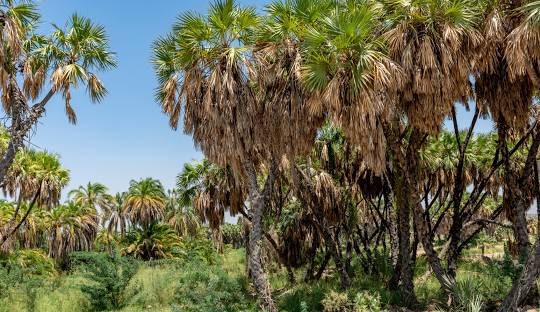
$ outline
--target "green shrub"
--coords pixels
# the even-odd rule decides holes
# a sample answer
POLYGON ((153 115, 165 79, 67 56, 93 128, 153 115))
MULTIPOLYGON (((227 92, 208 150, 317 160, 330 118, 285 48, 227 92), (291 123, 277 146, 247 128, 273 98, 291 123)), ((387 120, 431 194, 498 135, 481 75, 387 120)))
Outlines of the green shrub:
POLYGON ((232 278, 219 267, 215 266, 205 266, 200 263, 191 263, 184 268, 177 281, 175 289, 175 300, 174 311, 209 312, 223 312, 252 311, 255 309, 253 301, 245 297, 246 290, 242 288, 241 283, 236 279, 232 278))
POLYGON ((380 295, 376 294, 374 295, 367 291, 358 293, 355 295, 354 300, 350 300, 348 293, 338 293, 332 290, 322 301, 324 312, 381 312, 385 311, 381 305, 380 295))
POLYGON ((368 292, 362 292, 357 294, 354 300, 354 312, 381 312, 386 311, 381 307, 381 302, 380 295, 376 294, 372 294, 368 292))
POLYGON ((136 274, 130 281, 124 292, 125 304, 132 308, 137 307, 152 307, 152 309, 159 307, 167 307, 174 303, 175 283, 178 278, 179 272, 182 267, 179 260, 174 261, 171 259, 169 260, 162 260, 146 263, 140 268, 136 274))
POLYGON ((352 304, 349 300, 347 293, 339 293, 332 290, 321 302, 324 308, 324 312, 348 312, 352 311, 352 304))
POLYGON ((110 256, 108 254, 89 252, 78 252, 70 255, 71 266, 74 271, 80 272, 89 280, 93 283, 85 284, 80 286, 81 291, 88 296, 94 310, 99 311, 115 308, 116 309, 122 306, 122 292, 137 270, 137 264, 134 260, 116 255, 110 256))

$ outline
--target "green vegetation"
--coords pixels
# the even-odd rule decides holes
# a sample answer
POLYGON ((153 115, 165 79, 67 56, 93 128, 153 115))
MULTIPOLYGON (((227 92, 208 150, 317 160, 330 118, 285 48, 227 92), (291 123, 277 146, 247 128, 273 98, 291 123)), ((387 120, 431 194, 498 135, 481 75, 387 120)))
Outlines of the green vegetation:
POLYGON ((104 28, 76 14, 62 27, 54 26, 51 35, 38 34, 39 13, 33 1, 0 0, 0 92, 7 127, 0 129, 0 187, 7 197, 0 204, 0 311, 286 311, 357 312, 406 311, 505 312, 540 306, 540 219, 529 219, 527 212, 535 204, 540 208, 540 1, 442 0, 273 0, 261 11, 232 0, 213 0, 206 14, 182 12, 169 33, 155 40, 151 58, 158 84, 154 95, 175 130, 183 116, 183 127, 206 158, 184 165, 172 190, 166 190, 160 181, 152 177, 130 181, 127 191, 112 195, 104 184, 91 182, 67 193, 69 198, 61 203, 61 195, 70 179, 58 156, 23 146, 54 94, 62 95, 68 119, 75 124, 76 115, 71 103, 71 89, 84 84, 92 101, 100 102, 108 92, 96 75, 117 65, 104 28), (476 133, 478 118, 489 118, 496 127, 491 133, 476 133), (458 104, 474 109, 464 128, 456 114, 458 104), (228 213, 237 218, 237 224, 224 224, 228 213))

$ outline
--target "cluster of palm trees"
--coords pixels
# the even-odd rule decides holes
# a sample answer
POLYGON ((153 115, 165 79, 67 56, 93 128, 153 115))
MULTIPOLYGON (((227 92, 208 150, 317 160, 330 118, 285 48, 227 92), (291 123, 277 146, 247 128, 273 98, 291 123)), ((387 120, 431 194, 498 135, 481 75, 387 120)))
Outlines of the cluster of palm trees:
POLYGON ((2 238, 2 252, 7 253, 20 249, 45 249, 50 257, 61 262, 67 260, 70 253, 76 251, 101 250, 111 252, 115 249, 120 252, 147 260, 171 257, 175 256, 175 247, 181 247, 181 237, 195 237, 200 234, 202 224, 191 208, 184 205, 180 199, 181 190, 170 191, 167 197, 161 182, 150 178, 131 181, 129 191, 111 196, 106 186, 99 183, 89 183, 69 192, 67 201, 63 204, 59 204, 59 197, 53 202, 41 194, 52 190, 52 194, 59 194, 69 179, 69 172, 60 167, 57 156, 39 152, 40 157, 48 157, 57 163, 57 167, 50 166, 43 168, 37 167, 42 164, 42 160, 33 160, 30 167, 25 171, 25 175, 17 175, 20 184, 29 185, 36 175, 49 177, 48 181, 40 178, 37 192, 38 196, 28 199, 25 192, 10 194, 15 196, 13 202, 3 201, 0 210, 0 238, 2 238), (64 184, 58 184, 56 180, 62 180, 64 184))
POLYGON ((536 92, 539 88, 540 1, 403 0, 272 0, 262 13, 231 0, 215 0, 205 16, 189 12, 181 14, 169 34, 155 41, 153 61, 158 82, 156 97, 174 129, 183 115, 185 132, 192 136, 209 161, 223 169, 222 184, 216 189, 202 183, 194 206, 204 209, 204 216, 215 228, 222 219, 222 208, 244 214, 250 228, 248 249, 250 275, 264 310, 277 311, 262 261, 262 239, 274 246, 281 262, 296 261, 298 251, 313 255, 322 245, 327 255, 321 267, 333 258, 343 287, 350 287, 350 258, 353 251, 368 259, 390 240, 394 273, 388 284, 399 289, 408 304, 416 302, 412 270, 421 244, 431 270, 451 302, 460 255, 476 235, 490 225, 508 221, 513 231, 517 255, 525 269, 498 310, 513 311, 538 294, 534 280, 540 269, 540 240, 531 248, 526 212, 539 195, 537 158, 540 138, 536 92), (276 242, 264 219, 273 215, 278 225, 286 214, 297 231, 282 229, 284 242, 276 242), (486 136, 475 134, 478 118, 491 118, 497 132, 486 136), (471 122, 463 128, 457 116, 457 104, 473 110, 471 122), (444 226, 445 249, 435 249, 435 236, 444 226), (328 122, 342 130, 342 136, 323 129, 328 122), (441 133, 445 119, 452 121, 449 133, 441 133), (484 209, 490 201, 496 203, 492 211, 484 209))

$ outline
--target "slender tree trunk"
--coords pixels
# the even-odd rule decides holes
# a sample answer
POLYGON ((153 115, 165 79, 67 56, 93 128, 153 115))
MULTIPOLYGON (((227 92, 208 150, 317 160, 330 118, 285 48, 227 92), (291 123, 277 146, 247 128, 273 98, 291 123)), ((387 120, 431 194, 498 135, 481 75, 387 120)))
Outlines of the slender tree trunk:
POLYGON ((433 241, 434 237, 427 223, 430 220, 425 220, 425 213, 421 205, 417 185, 419 185, 418 174, 419 151, 424 140, 423 136, 419 131, 413 130, 410 137, 407 152, 407 156, 404 161, 405 173, 405 180, 409 186, 409 198, 408 203, 412 206, 414 222, 427 259, 433 272, 444 290, 449 293, 451 292, 453 281, 448 279, 437 253, 434 248, 433 241))
POLYGON ((324 223, 321 228, 327 248, 330 254, 334 260, 336 266, 336 270, 337 270, 340 277, 340 282, 341 288, 346 289, 350 287, 351 283, 350 278, 347 272, 344 260, 343 260, 341 252, 338 247, 336 241, 331 232, 324 223))
POLYGON ((16 153, 24 146, 24 139, 35 124, 45 111, 45 106, 54 95, 54 91, 51 89, 46 95, 41 102, 34 105, 29 109, 24 96, 17 85, 16 81, 12 81, 12 91, 11 116, 12 122, 10 128, 10 139, 6 153, 3 156, 0 160, 0 185, 4 183, 5 177, 15 158, 16 153))
POLYGON ((390 229, 389 233, 390 241, 390 257, 392 265, 395 266, 397 263, 399 259, 399 241, 397 221, 396 219, 390 223, 390 229))
POLYGON ((309 261, 309 265, 307 270, 306 271, 304 279, 305 282, 308 282, 314 278, 315 262, 316 257, 317 253, 318 240, 317 235, 312 242, 312 245, 307 254, 309 261))
POLYGON ((249 240, 249 268, 254 286, 260 300, 262 308, 266 311, 271 312, 278 312, 277 308, 272 298, 272 289, 262 265, 261 256, 261 249, 263 234, 263 229, 262 220, 264 212, 272 187, 277 169, 277 164, 273 163, 267 178, 263 191, 260 193, 257 183, 257 175, 253 163, 249 163, 245 166, 248 177, 248 181, 250 193, 251 210, 252 214, 250 235, 249 240))
POLYGON ((392 280, 394 284, 404 295, 406 303, 412 303, 416 302, 414 291, 413 277, 413 273, 411 265, 410 248, 410 239, 411 231, 410 216, 411 212, 410 205, 410 191, 406 185, 400 168, 396 168, 397 173, 395 173, 394 180, 394 198, 396 199, 397 211, 397 217, 398 241, 399 245, 398 260, 392 280))
POLYGON ((325 256, 314 278, 316 280, 320 280, 332 256, 331 256, 330 252, 326 252, 325 255, 325 256))
POLYGON ((500 148, 504 165, 504 181, 503 208, 512 223, 513 227, 514 237, 518 245, 520 261, 524 261, 526 259, 530 243, 528 237, 526 215, 526 209, 524 206, 523 200, 520 188, 518 173, 511 169, 507 138, 508 136, 508 127, 504 121, 498 121, 498 133, 500 148))
MULTIPOLYGON (((386 129, 392 162, 392 169, 390 179, 392 191, 396 206, 397 226, 399 248, 398 255, 398 260, 395 266, 394 273, 390 281, 390 288, 399 290, 403 295, 405 305, 410 305, 417 302, 414 291, 413 274, 410 252, 411 218, 411 194, 413 191, 413 187, 406 178, 406 174, 408 168, 403 151, 403 145, 400 133, 396 133, 398 125, 394 125, 394 127, 386 129)), ((400 121, 395 121, 396 124, 400 121)))
POLYGON ((540 240, 538 240, 535 245, 533 251, 530 253, 524 268, 518 280, 514 284, 508 296, 507 296, 498 310, 500 312, 519 311, 519 309, 530 293, 531 288, 536 285, 536 280, 538 276, 540 268, 540 240))
POLYGON ((537 208, 537 227, 536 232, 537 240, 540 240, 540 169, 539 171, 540 164, 540 160, 536 160, 534 169, 535 181, 536 202, 537 208))

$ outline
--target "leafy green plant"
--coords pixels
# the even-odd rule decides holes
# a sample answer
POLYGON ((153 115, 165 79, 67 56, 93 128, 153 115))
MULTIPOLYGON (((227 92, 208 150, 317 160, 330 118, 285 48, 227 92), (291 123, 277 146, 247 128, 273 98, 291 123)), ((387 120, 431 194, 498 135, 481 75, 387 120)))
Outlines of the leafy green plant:
POLYGON ((122 292, 130 280, 136 272, 137 268, 136 262, 131 259, 116 255, 110 256, 103 253, 96 253, 79 252, 71 254, 71 265, 73 269, 82 273, 85 277, 94 283, 88 284, 84 284, 80 286, 82 292, 88 296, 95 311, 101 311, 121 307, 123 302, 122 297, 122 292))
POLYGON ((244 295, 246 291, 238 280, 231 277, 219 267, 213 266, 206 266, 203 264, 194 262, 184 267, 177 281, 175 292, 175 300, 174 311, 211 312, 222 312, 253 311, 254 306, 252 302, 244 295))
POLYGON ((357 294, 354 300, 354 312, 381 312, 385 311, 381 305, 381 300, 380 295, 367 292, 362 292, 357 294))
POLYGON ((339 293, 332 290, 321 302, 324 308, 324 312, 348 312, 352 311, 353 306, 348 297, 347 293, 339 293))
POLYGON ((125 239, 128 246, 121 250, 123 255, 128 255, 145 260, 150 260, 168 258, 172 258, 180 251, 181 243, 180 239, 172 227, 167 224, 155 222, 151 222, 149 225, 143 228, 138 228, 129 233, 125 239))

